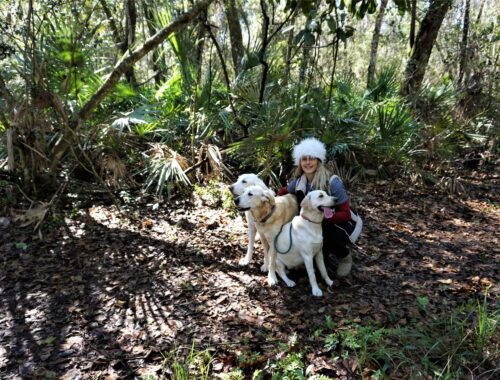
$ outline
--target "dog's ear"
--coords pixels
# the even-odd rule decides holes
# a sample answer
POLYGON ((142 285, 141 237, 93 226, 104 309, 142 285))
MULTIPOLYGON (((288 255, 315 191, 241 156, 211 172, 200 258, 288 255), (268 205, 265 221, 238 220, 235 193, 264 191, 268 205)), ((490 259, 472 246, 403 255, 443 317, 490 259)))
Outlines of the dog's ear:
POLYGON ((263 197, 269 202, 271 206, 274 206, 275 204, 275 200, 274 193, 270 190, 264 190, 263 193, 263 197))
POLYGON ((312 208, 311 197, 309 193, 302 201, 300 205, 300 207, 308 209, 312 208))

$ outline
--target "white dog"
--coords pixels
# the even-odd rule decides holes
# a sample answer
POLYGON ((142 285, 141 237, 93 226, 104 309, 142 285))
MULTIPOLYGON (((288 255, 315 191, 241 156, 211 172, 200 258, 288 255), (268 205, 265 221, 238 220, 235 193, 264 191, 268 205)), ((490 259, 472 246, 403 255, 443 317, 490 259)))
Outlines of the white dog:
POLYGON ((298 205, 295 195, 289 194, 275 198, 273 191, 256 186, 249 186, 244 193, 235 199, 235 203, 240 210, 248 211, 249 210, 253 218, 256 228, 264 247, 264 264, 261 268, 264 272, 268 270, 273 274, 273 278, 268 276, 268 281, 271 286, 277 284, 276 273, 276 253, 273 246, 273 240, 283 225, 291 221, 298 213, 298 205))
MULTIPOLYGON (((269 190, 263 181, 256 175, 251 173, 247 173, 239 176, 236 182, 232 184, 229 188, 230 192, 236 197, 240 196, 248 187, 253 186, 258 186, 265 190, 269 190)), ((239 265, 247 265, 251 262, 254 250, 254 245, 257 231, 253 217, 250 211, 245 211, 246 218, 248 227, 247 233, 248 237, 248 244, 247 251, 245 256, 239 260, 239 265)), ((265 269, 264 266, 261 269, 265 272, 267 269, 267 265, 265 269)))
POLYGON ((286 224, 275 238, 273 242, 274 247, 278 252, 276 263, 277 272, 284 281, 288 287, 292 287, 296 284, 286 276, 285 268, 292 268, 300 265, 305 264, 312 289, 313 296, 322 296, 322 292, 317 283, 314 269, 313 258, 322 276, 328 286, 332 286, 333 282, 329 277, 324 263, 324 259, 322 249, 323 244, 322 227, 321 225, 324 215, 333 212, 330 208, 334 206, 335 198, 330 196, 326 192, 317 190, 309 193, 304 199, 301 204, 301 211, 300 215, 295 217, 290 223, 286 224))
POLYGON ((284 224, 290 222, 298 213, 298 205, 295 195, 289 194, 283 196, 275 197, 273 192, 262 188, 258 186, 250 186, 245 190, 243 194, 236 198, 235 202, 238 208, 245 211, 249 210, 252 215, 257 230, 264 247, 264 264, 261 268, 263 272, 268 270, 268 283, 271 285, 277 285, 276 270, 276 252, 273 244, 273 240, 284 224))

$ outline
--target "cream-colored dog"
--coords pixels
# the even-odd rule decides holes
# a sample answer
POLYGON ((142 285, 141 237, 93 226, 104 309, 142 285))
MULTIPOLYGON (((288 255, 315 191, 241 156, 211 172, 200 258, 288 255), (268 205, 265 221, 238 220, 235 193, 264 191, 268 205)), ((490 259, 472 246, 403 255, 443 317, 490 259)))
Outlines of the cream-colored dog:
POLYGON ((277 284, 276 271, 276 252, 274 249, 273 239, 278 233, 283 224, 290 222, 298 213, 298 205, 295 195, 289 194, 275 198, 273 191, 257 186, 249 186, 240 196, 235 199, 235 203, 240 210, 250 211, 264 248, 264 263, 260 270, 265 271, 269 271, 268 278, 268 282, 271 286, 277 284))
POLYGON ((295 283, 286 276, 285 268, 292 268, 300 265, 305 264, 313 294, 315 296, 322 296, 323 294, 317 283, 314 269, 313 258, 322 276, 328 286, 332 286, 333 282, 329 277, 326 269, 322 250, 323 242, 322 228, 321 224, 324 216, 332 213, 331 207, 333 207, 336 199, 323 191, 317 190, 309 192, 302 202, 300 215, 295 217, 291 222, 283 226, 282 230, 273 240, 273 245, 278 253, 276 264, 277 272, 289 288, 295 286, 295 283))
MULTIPOLYGON (((265 190, 269 190, 265 183, 255 174, 251 173, 247 173, 239 176, 236 182, 229 186, 229 189, 233 196, 238 197, 250 186, 258 186, 265 190)), ((250 211, 245 211, 245 216, 247 221, 248 229, 247 228, 248 243, 246 255, 239 260, 239 265, 247 265, 251 262, 253 255, 257 229, 252 215, 250 211)), ((267 266, 265 263, 261 269, 267 272, 267 266)))

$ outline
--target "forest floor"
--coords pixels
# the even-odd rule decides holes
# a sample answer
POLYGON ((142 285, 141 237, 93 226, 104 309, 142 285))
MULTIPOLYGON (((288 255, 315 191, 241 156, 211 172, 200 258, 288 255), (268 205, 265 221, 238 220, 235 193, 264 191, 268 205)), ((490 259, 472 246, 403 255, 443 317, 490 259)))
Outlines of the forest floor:
MULTIPOLYGON (((182 359, 194 345, 195 351, 207 349, 212 358, 211 369, 214 377, 238 366, 250 377, 253 370, 279 357, 284 345, 295 345, 310 353, 305 360, 313 372, 341 379, 360 378, 355 356, 347 355, 336 357, 325 348, 325 336, 333 327, 354 323, 362 325, 404 326, 410 322, 448 314, 471 299, 486 299, 492 305, 499 300, 500 183, 498 175, 470 173, 462 179, 466 193, 450 195, 433 187, 413 186, 402 180, 359 182, 350 196, 365 221, 362 237, 354 250, 354 267, 349 278, 339 280, 318 299, 312 296, 305 270, 293 270, 289 276, 297 282, 296 288, 288 288, 283 284, 270 288, 260 270, 263 249, 258 242, 253 262, 247 267, 238 266, 238 261, 246 252, 246 229, 242 216, 225 209, 207 207, 199 196, 154 205, 145 201, 129 199, 119 213, 115 206, 102 202, 88 203, 89 194, 73 193, 68 189, 36 232, 33 223, 23 227, 4 214, 0 228, 0 379, 51 378, 82 379, 147 378, 146 374, 169 376, 171 369, 164 363, 182 359)), ((498 356, 492 365, 499 366, 498 356)))

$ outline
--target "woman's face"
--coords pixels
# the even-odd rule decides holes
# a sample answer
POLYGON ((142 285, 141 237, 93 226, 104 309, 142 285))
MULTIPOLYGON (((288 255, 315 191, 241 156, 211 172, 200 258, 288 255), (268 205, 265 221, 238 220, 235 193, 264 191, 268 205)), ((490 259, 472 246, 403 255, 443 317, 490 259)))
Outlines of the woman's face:
POLYGON ((309 174, 314 174, 318 166, 318 159, 314 157, 310 156, 302 156, 300 162, 301 167, 303 171, 306 175, 309 174))

